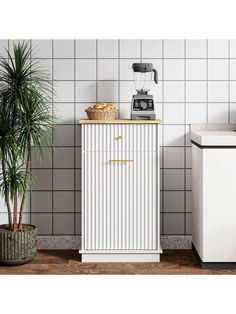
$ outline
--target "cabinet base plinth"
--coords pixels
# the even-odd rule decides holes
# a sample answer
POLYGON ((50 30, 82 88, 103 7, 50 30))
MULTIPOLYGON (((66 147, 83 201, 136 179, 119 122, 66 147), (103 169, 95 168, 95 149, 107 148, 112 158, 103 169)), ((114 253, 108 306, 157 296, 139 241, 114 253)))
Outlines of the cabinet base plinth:
POLYGON ((130 253, 124 254, 115 253, 111 254, 101 254, 97 253, 89 254, 83 253, 82 256, 82 262, 132 262, 160 262, 160 254, 148 254, 142 253, 128 254, 130 253))
POLYGON ((202 260, 197 251, 193 243, 192 244, 192 251, 198 261, 200 268, 205 269, 236 269, 236 262, 213 262, 215 261, 210 262, 206 262, 202 261, 202 260))

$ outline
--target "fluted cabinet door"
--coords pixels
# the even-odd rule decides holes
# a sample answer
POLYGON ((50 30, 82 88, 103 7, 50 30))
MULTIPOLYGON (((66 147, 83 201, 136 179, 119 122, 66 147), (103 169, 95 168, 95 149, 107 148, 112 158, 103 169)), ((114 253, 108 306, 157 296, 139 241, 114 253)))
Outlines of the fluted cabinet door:
POLYGON ((85 150, 83 157, 84 174, 83 179, 83 231, 82 250, 155 250, 159 249, 159 239, 158 235, 159 231, 158 199, 158 166, 157 164, 158 156, 156 152, 114 152, 110 151, 96 152, 86 152, 85 150))

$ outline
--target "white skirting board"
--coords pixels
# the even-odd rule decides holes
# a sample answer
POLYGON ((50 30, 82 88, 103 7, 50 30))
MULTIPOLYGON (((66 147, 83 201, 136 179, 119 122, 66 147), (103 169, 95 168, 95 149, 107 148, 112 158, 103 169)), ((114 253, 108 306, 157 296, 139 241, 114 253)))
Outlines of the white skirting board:
MULTIPOLYGON (((81 240, 81 236, 38 236, 38 249, 79 249, 81 240)), ((192 236, 162 236, 161 239, 161 243, 162 249, 191 249, 192 236)))
POLYGON ((131 254, 96 254, 92 253, 94 254, 82 254, 82 261, 85 262, 141 262, 160 262, 160 254, 137 254, 139 253, 131 254))

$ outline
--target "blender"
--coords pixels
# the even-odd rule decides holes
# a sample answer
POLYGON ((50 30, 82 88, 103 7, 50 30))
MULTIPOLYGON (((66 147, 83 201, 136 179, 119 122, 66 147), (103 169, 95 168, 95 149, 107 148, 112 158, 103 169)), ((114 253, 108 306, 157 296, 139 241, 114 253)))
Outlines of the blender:
POLYGON ((135 89, 137 92, 137 94, 133 95, 132 99, 131 108, 131 119, 134 120, 140 119, 145 120, 156 120, 155 108, 155 104, 154 100, 153 95, 147 94, 150 90, 153 79, 153 72, 154 74, 154 80, 157 85, 158 81, 158 75, 157 70, 153 68, 153 63, 133 63, 132 67, 134 74, 134 79, 135 89))

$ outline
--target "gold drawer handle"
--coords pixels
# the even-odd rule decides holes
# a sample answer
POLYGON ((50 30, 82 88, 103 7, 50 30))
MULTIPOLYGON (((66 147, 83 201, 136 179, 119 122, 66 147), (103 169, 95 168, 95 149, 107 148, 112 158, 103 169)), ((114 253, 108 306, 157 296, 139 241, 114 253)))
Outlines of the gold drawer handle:
POLYGON ((118 136, 114 139, 118 140, 122 140, 123 138, 123 136, 121 135, 118 136))
POLYGON ((114 159, 116 160, 109 160, 109 163, 128 163, 133 162, 133 160, 129 160, 121 159, 123 160, 116 159, 118 160, 114 159))

